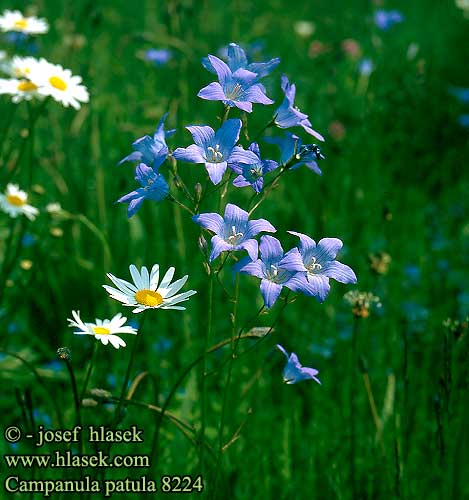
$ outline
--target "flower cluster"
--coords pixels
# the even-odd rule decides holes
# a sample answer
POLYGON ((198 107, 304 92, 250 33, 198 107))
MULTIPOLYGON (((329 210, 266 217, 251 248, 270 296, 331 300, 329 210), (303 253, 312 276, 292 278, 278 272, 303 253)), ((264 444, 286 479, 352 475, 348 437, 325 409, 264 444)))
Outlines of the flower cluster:
MULTIPOLYGON (((281 77, 280 86, 283 96, 267 124, 253 141, 249 139, 247 124, 253 110, 253 104, 270 105, 275 102, 267 95, 262 79, 269 76, 280 63, 278 58, 262 62, 250 62, 246 53, 238 44, 230 43, 221 58, 210 54, 202 60, 202 65, 217 77, 217 81, 212 82, 202 88, 197 95, 204 100, 219 101, 223 104, 223 118, 217 127, 207 124, 190 124, 185 127, 192 137, 192 144, 171 148, 166 142, 173 132, 164 130, 165 114, 152 136, 143 136, 132 144, 133 151, 118 163, 137 162, 135 178, 141 186, 120 198, 118 202, 128 203, 128 217, 134 216, 145 199, 159 202, 167 198, 191 212, 193 221, 211 234, 210 251, 203 236, 199 238, 201 248, 206 256, 205 267, 216 266, 214 262, 224 252, 224 257, 218 268, 217 274, 228 258, 234 259, 233 272, 258 277, 265 308, 272 308, 284 289, 316 298, 320 303, 325 300, 330 290, 330 278, 342 283, 357 283, 355 273, 350 267, 335 260, 343 242, 337 238, 323 238, 317 243, 308 235, 293 231, 287 231, 299 240, 297 245, 285 252, 279 239, 267 233, 276 233, 276 228, 269 220, 251 218, 253 212, 278 183, 285 172, 292 172, 304 165, 316 174, 323 174, 318 163, 326 158, 317 144, 305 142, 290 130, 295 128, 322 142, 325 138, 314 129, 308 116, 295 105, 296 87, 285 74, 281 77), (218 207, 222 207, 222 201, 231 186, 238 189, 248 188, 251 193, 251 201, 248 207, 243 208, 229 201, 224 204, 224 213, 199 210, 211 195, 220 192, 218 207), (205 189, 200 182, 196 184, 193 195, 183 182, 178 171, 179 163, 202 165, 201 173, 206 173, 205 189), (263 142, 277 145, 280 150, 279 161, 266 158, 262 152, 263 142), (283 135, 261 135, 269 128, 282 130, 283 135), (167 182, 162 173, 165 163, 170 174, 167 182), (230 112, 242 114, 241 118, 229 116, 230 112)), ((112 297, 139 312, 147 308, 180 309, 179 302, 187 300, 194 292, 177 293, 185 281, 186 277, 168 286, 173 271, 169 271, 158 287, 158 268, 150 271, 143 267, 140 273, 131 265, 132 283, 107 275, 117 288, 105 287, 112 297)), ((282 346, 277 347, 288 357, 283 379, 289 384, 308 379, 318 380, 314 369, 302 367, 295 353, 288 355, 282 346)))
MULTIPOLYGON (((82 77, 73 74, 69 69, 64 69, 61 65, 53 64, 42 58, 14 56, 11 60, 2 61, 1 70, 10 78, 0 78, 0 94, 11 95, 13 103, 18 103, 24 100, 41 99, 49 97, 60 103, 65 107, 71 106, 76 109, 80 109, 81 103, 89 102, 89 94, 87 88, 82 83, 82 77)), ((25 36, 46 33, 48 29, 48 23, 43 19, 23 16, 19 11, 6 11, 0 17, 0 31, 19 33, 25 36)))

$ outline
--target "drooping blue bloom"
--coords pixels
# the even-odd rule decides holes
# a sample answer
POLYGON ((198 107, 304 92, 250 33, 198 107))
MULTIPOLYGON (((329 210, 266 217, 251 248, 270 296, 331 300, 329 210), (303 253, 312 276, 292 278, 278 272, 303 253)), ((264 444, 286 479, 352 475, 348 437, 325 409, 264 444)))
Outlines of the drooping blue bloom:
POLYGON ((21 245, 24 247, 28 247, 33 246, 37 242, 36 238, 33 234, 29 233, 25 233, 21 241, 21 245))
POLYGON ((231 119, 226 121, 216 133, 210 126, 189 126, 185 128, 191 133, 195 143, 186 148, 177 148, 173 153, 173 158, 191 163, 200 163, 204 164, 210 178, 215 185, 220 182, 228 165, 232 163, 239 163, 254 164, 258 162, 258 158, 252 151, 246 150, 239 146, 234 146, 238 140, 241 127, 241 120, 237 119, 231 119))
POLYGON ((208 59, 215 70, 219 81, 211 83, 199 91, 198 97, 208 100, 220 100, 226 105, 231 107, 235 106, 244 111, 248 112, 252 112, 252 103, 271 104, 274 102, 265 95, 265 90, 263 86, 257 82, 258 75, 250 71, 240 68, 233 72, 225 62, 213 55, 209 55, 208 59))
POLYGON ((304 265, 300 254, 297 247, 285 253, 278 239, 264 234, 261 238, 259 247, 261 258, 256 260, 246 258, 240 261, 233 267, 234 271, 255 276, 261 279, 260 290, 263 297, 265 306, 269 309, 276 302, 284 286, 295 292, 300 292, 310 296, 315 295, 315 290, 308 282, 305 277, 306 269, 304 265))
POLYGON ((206 213, 193 216, 191 220, 216 234, 211 238, 212 250, 209 259, 211 261, 218 257, 221 252, 226 251, 246 250, 251 260, 257 259, 258 255, 258 244, 254 237, 261 232, 276 232, 276 229, 266 219, 248 220, 249 216, 247 212, 235 205, 227 203, 223 219, 218 213, 206 213))
POLYGON ((312 126, 307 115, 303 113, 297 108, 294 105, 296 90, 295 84, 290 84, 288 78, 284 75, 282 75, 281 84, 282 89, 285 93, 285 97, 282 103, 276 111, 274 124, 283 129, 287 129, 296 126, 301 126, 305 131, 319 140, 324 141, 323 136, 311 128, 312 126))
POLYGON ((316 144, 303 145, 301 140, 298 136, 286 131, 284 137, 264 137, 265 142, 279 145, 280 151, 281 151, 280 164, 285 165, 291 163, 290 170, 296 169, 303 165, 319 175, 322 175, 322 172, 318 165, 317 161, 325 159, 320 149, 316 144))
POLYGON ((357 279, 355 273, 350 267, 335 260, 336 255, 342 247, 342 241, 337 238, 324 238, 320 240, 318 244, 308 236, 304 234, 292 231, 287 231, 300 239, 300 243, 298 249, 306 270, 305 276, 309 284, 313 289, 316 297, 320 303, 324 301, 330 289, 329 278, 332 278, 341 283, 356 283, 357 279))
POLYGON ((384 10, 377 10, 374 15, 374 21, 377 27, 382 30, 387 30, 395 24, 401 23, 404 20, 404 16, 397 10, 386 11, 384 10))
POLYGON ((251 186, 258 194, 263 188, 263 176, 267 173, 277 168, 278 166, 277 162, 270 160, 262 160, 260 156, 260 151, 257 143, 252 143, 248 149, 254 153, 258 158, 258 163, 247 165, 249 164, 236 163, 230 164, 230 167, 235 173, 240 174, 233 180, 233 185, 237 187, 251 186))
MULTIPOLYGON (((233 73, 239 69, 243 69, 256 74, 258 78, 266 76, 280 63, 280 58, 274 58, 267 62, 257 63, 248 63, 248 59, 244 50, 238 45, 234 43, 230 43, 227 48, 226 54, 228 67, 233 73)), ((210 72, 217 74, 217 71, 208 56, 202 59, 202 65, 210 72)))
POLYGON ((129 193, 117 200, 118 203, 128 203, 128 218, 132 217, 137 211, 145 199, 152 200, 158 202, 166 198, 169 192, 169 187, 164 177, 155 170, 141 162, 136 169, 135 179, 140 183, 141 187, 129 193))
POLYGON ((14 45, 17 50, 20 50, 29 54, 35 54, 39 51, 39 46, 33 38, 26 33, 17 31, 11 31, 4 34, 4 41, 10 44, 14 45))
POLYGON ((319 384, 322 384, 316 376, 319 372, 315 369, 307 367, 303 367, 300 363, 298 357, 295 353, 288 354, 286 350, 279 344, 275 346, 284 354, 287 359, 287 363, 283 371, 283 379, 285 384, 294 384, 304 380, 308 380, 312 379, 319 384))
POLYGON ((374 66, 372 60, 368 58, 364 58, 366 59, 362 59, 359 63, 358 68, 359 73, 363 76, 370 76, 371 74, 374 70, 374 66))
POLYGON ((161 119, 152 137, 147 135, 138 139, 132 144, 133 152, 118 162, 119 165, 127 161, 136 161, 144 163, 157 169, 163 162, 165 160, 168 153, 168 148, 166 144, 166 138, 171 136, 175 133, 175 129, 167 131, 164 130, 164 123, 168 113, 166 113, 161 119))
POLYGON ((156 66, 160 66, 165 64, 172 59, 172 52, 167 49, 149 49, 144 52, 144 59, 152 63, 156 66))

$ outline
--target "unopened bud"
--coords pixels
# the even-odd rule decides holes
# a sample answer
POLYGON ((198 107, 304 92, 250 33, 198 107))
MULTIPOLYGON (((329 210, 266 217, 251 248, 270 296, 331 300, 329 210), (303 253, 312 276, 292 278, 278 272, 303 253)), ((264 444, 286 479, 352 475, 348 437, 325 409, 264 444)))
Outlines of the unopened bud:
POLYGON ((199 182, 195 184, 194 189, 195 197, 195 201, 198 203, 200 201, 203 189, 201 184, 199 182))
POLYGON ((208 247, 208 245, 206 239, 201 234, 198 240, 198 245, 200 249, 204 255, 207 255, 208 247))

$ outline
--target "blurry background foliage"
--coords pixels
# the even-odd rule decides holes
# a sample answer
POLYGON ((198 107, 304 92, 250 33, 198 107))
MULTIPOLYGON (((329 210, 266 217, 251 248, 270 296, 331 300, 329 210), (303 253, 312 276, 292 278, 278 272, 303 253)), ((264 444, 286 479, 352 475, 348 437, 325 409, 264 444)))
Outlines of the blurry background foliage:
MULTIPOLYGON (((252 51, 257 61, 279 56, 282 64, 264 81, 275 106, 255 106, 248 126, 252 137, 282 100, 279 78, 283 72, 297 85, 297 104, 326 138, 321 178, 304 167, 288 174, 255 214, 274 223, 286 250, 297 243, 285 230, 297 230, 315 238, 340 237, 345 243, 338 259, 355 269, 359 289, 374 292, 383 304, 365 320, 354 320, 343 296, 351 287, 332 282, 332 291, 323 305, 302 295, 286 310, 270 338, 235 362, 227 415, 225 442, 244 423, 240 435, 223 456, 223 498, 360 498, 466 498, 468 469, 467 432, 468 406, 467 329, 456 334, 441 324, 448 317, 463 319, 468 312, 468 131, 458 120, 469 109, 448 92, 450 87, 469 87, 467 30, 469 21, 450 0, 376 1, 231 1, 41 1, 25 7, 24 2, 0 0, 1 9, 16 8, 48 19, 51 32, 36 38, 37 54, 82 76, 90 92, 90 103, 76 112, 51 101, 37 123, 31 156, 25 155, 13 180, 30 193, 30 202, 41 209, 56 201, 75 218, 59 221, 44 213, 26 228, 35 241, 21 249, 22 259, 32 260, 32 267, 18 264, 11 272, 0 312, 2 347, 29 360, 46 380, 70 428, 75 417, 66 367, 54 359, 57 346, 70 346, 78 378, 82 376, 94 339, 74 336, 65 322, 72 309, 80 309, 83 319, 106 318, 123 309, 101 289, 107 271, 125 279, 129 264, 175 266, 178 277, 188 273, 190 288, 197 290, 185 313, 170 311, 149 315, 133 375, 150 369, 162 399, 186 365, 199 354, 207 312, 207 278, 197 246, 199 230, 173 203, 145 204, 129 222, 125 206, 113 202, 134 187, 132 165, 115 166, 131 149, 131 141, 153 131, 161 116, 168 110, 167 128, 178 128, 169 148, 191 144, 186 124, 208 124, 217 129, 221 105, 196 98, 198 90, 214 79, 200 64, 201 58, 233 41, 252 51), (322 387, 308 381, 291 387, 282 384, 283 356, 271 349, 276 342, 297 353, 304 364, 319 369, 322 387), (398 9, 406 19, 382 32, 372 22, 377 8, 398 9), (377 440, 365 382, 370 380, 383 435, 377 440), (144 59, 146 49, 170 49, 172 58, 160 66, 144 59), (358 66, 365 57, 373 62, 372 74, 361 75, 358 66), (353 328, 361 373, 351 357, 353 328), (298 20, 312 23, 303 35, 294 29, 298 20), (28 161, 33 163, 33 183, 28 186, 28 161), (355 488, 350 477, 351 461, 355 463, 355 488), (356 420, 355 437, 351 436, 350 419, 356 420)), ((30 394, 36 422, 56 428, 58 423, 47 395, 22 363, 2 353, 0 361, 2 424, 22 423, 21 401, 30 394)), ((158 473, 198 474, 196 450, 167 422, 163 426, 158 473)), ((118 392, 130 351, 100 347, 91 386, 118 392)), ((197 427, 200 412, 195 374, 182 387, 169 409, 197 427)), ((210 391, 207 434, 215 446, 224 375, 217 372, 208 379, 210 391)), ((256 279, 241 275, 240 317, 246 321, 262 303, 256 279)), ((6 143, 19 151, 27 140, 28 117, 25 104, 18 105, 6 143)), ((229 336, 230 326, 220 290, 216 289, 214 343, 229 336)), ((154 415, 131 406, 122 424, 154 429, 154 415)), ((190 188, 205 176, 204 167, 181 163, 178 170, 190 188)), ((108 423, 108 408, 84 408, 84 423, 108 423)), ((5 95, 0 101, 0 116, 7 117, 13 106, 5 95)), ((139 399, 155 403, 151 387, 141 387, 139 399)), ((249 195, 247 187, 230 200, 243 206, 249 195)), ((119 447, 119 453, 145 453, 141 445, 119 447)), ((2 214, 1 246, 5 244, 9 216, 2 214)), ((277 149, 261 142, 265 157, 276 159, 277 149)), ((262 316, 258 326, 271 324, 279 305, 267 316, 262 316)), ((208 363, 213 370, 222 356, 214 356, 208 363)), ((12 451, 6 443, 0 442, 1 453, 12 451)), ((11 166, 1 161, 2 177, 11 166)), ((126 475, 140 477, 138 469, 126 475)))

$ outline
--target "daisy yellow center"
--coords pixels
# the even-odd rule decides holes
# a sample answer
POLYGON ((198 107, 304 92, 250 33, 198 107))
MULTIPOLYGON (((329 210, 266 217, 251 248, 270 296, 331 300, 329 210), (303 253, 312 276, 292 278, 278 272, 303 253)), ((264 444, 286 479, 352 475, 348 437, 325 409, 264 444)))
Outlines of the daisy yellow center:
POLYGON ((94 326, 92 328, 95 334, 104 335, 108 335, 111 333, 109 329, 101 326, 94 326))
POLYGON ((144 289, 142 290, 138 290, 135 294, 135 299, 139 304, 151 307, 160 306, 163 302, 163 298, 159 292, 144 289))
POLYGON ((15 20, 14 26, 15 28, 24 29, 27 27, 27 20, 23 18, 16 21, 15 20))
POLYGON ((6 198, 8 202, 12 205, 19 207, 23 206, 26 202, 25 200, 20 197, 16 195, 7 195, 6 198))
POLYGON ((19 81, 17 89, 20 91, 24 91, 25 92, 29 91, 33 91, 37 89, 38 87, 34 84, 32 82, 25 80, 19 81))
POLYGON ((61 91, 65 91, 67 89, 67 85, 63 79, 57 76, 53 76, 49 78, 49 83, 55 88, 61 91))

